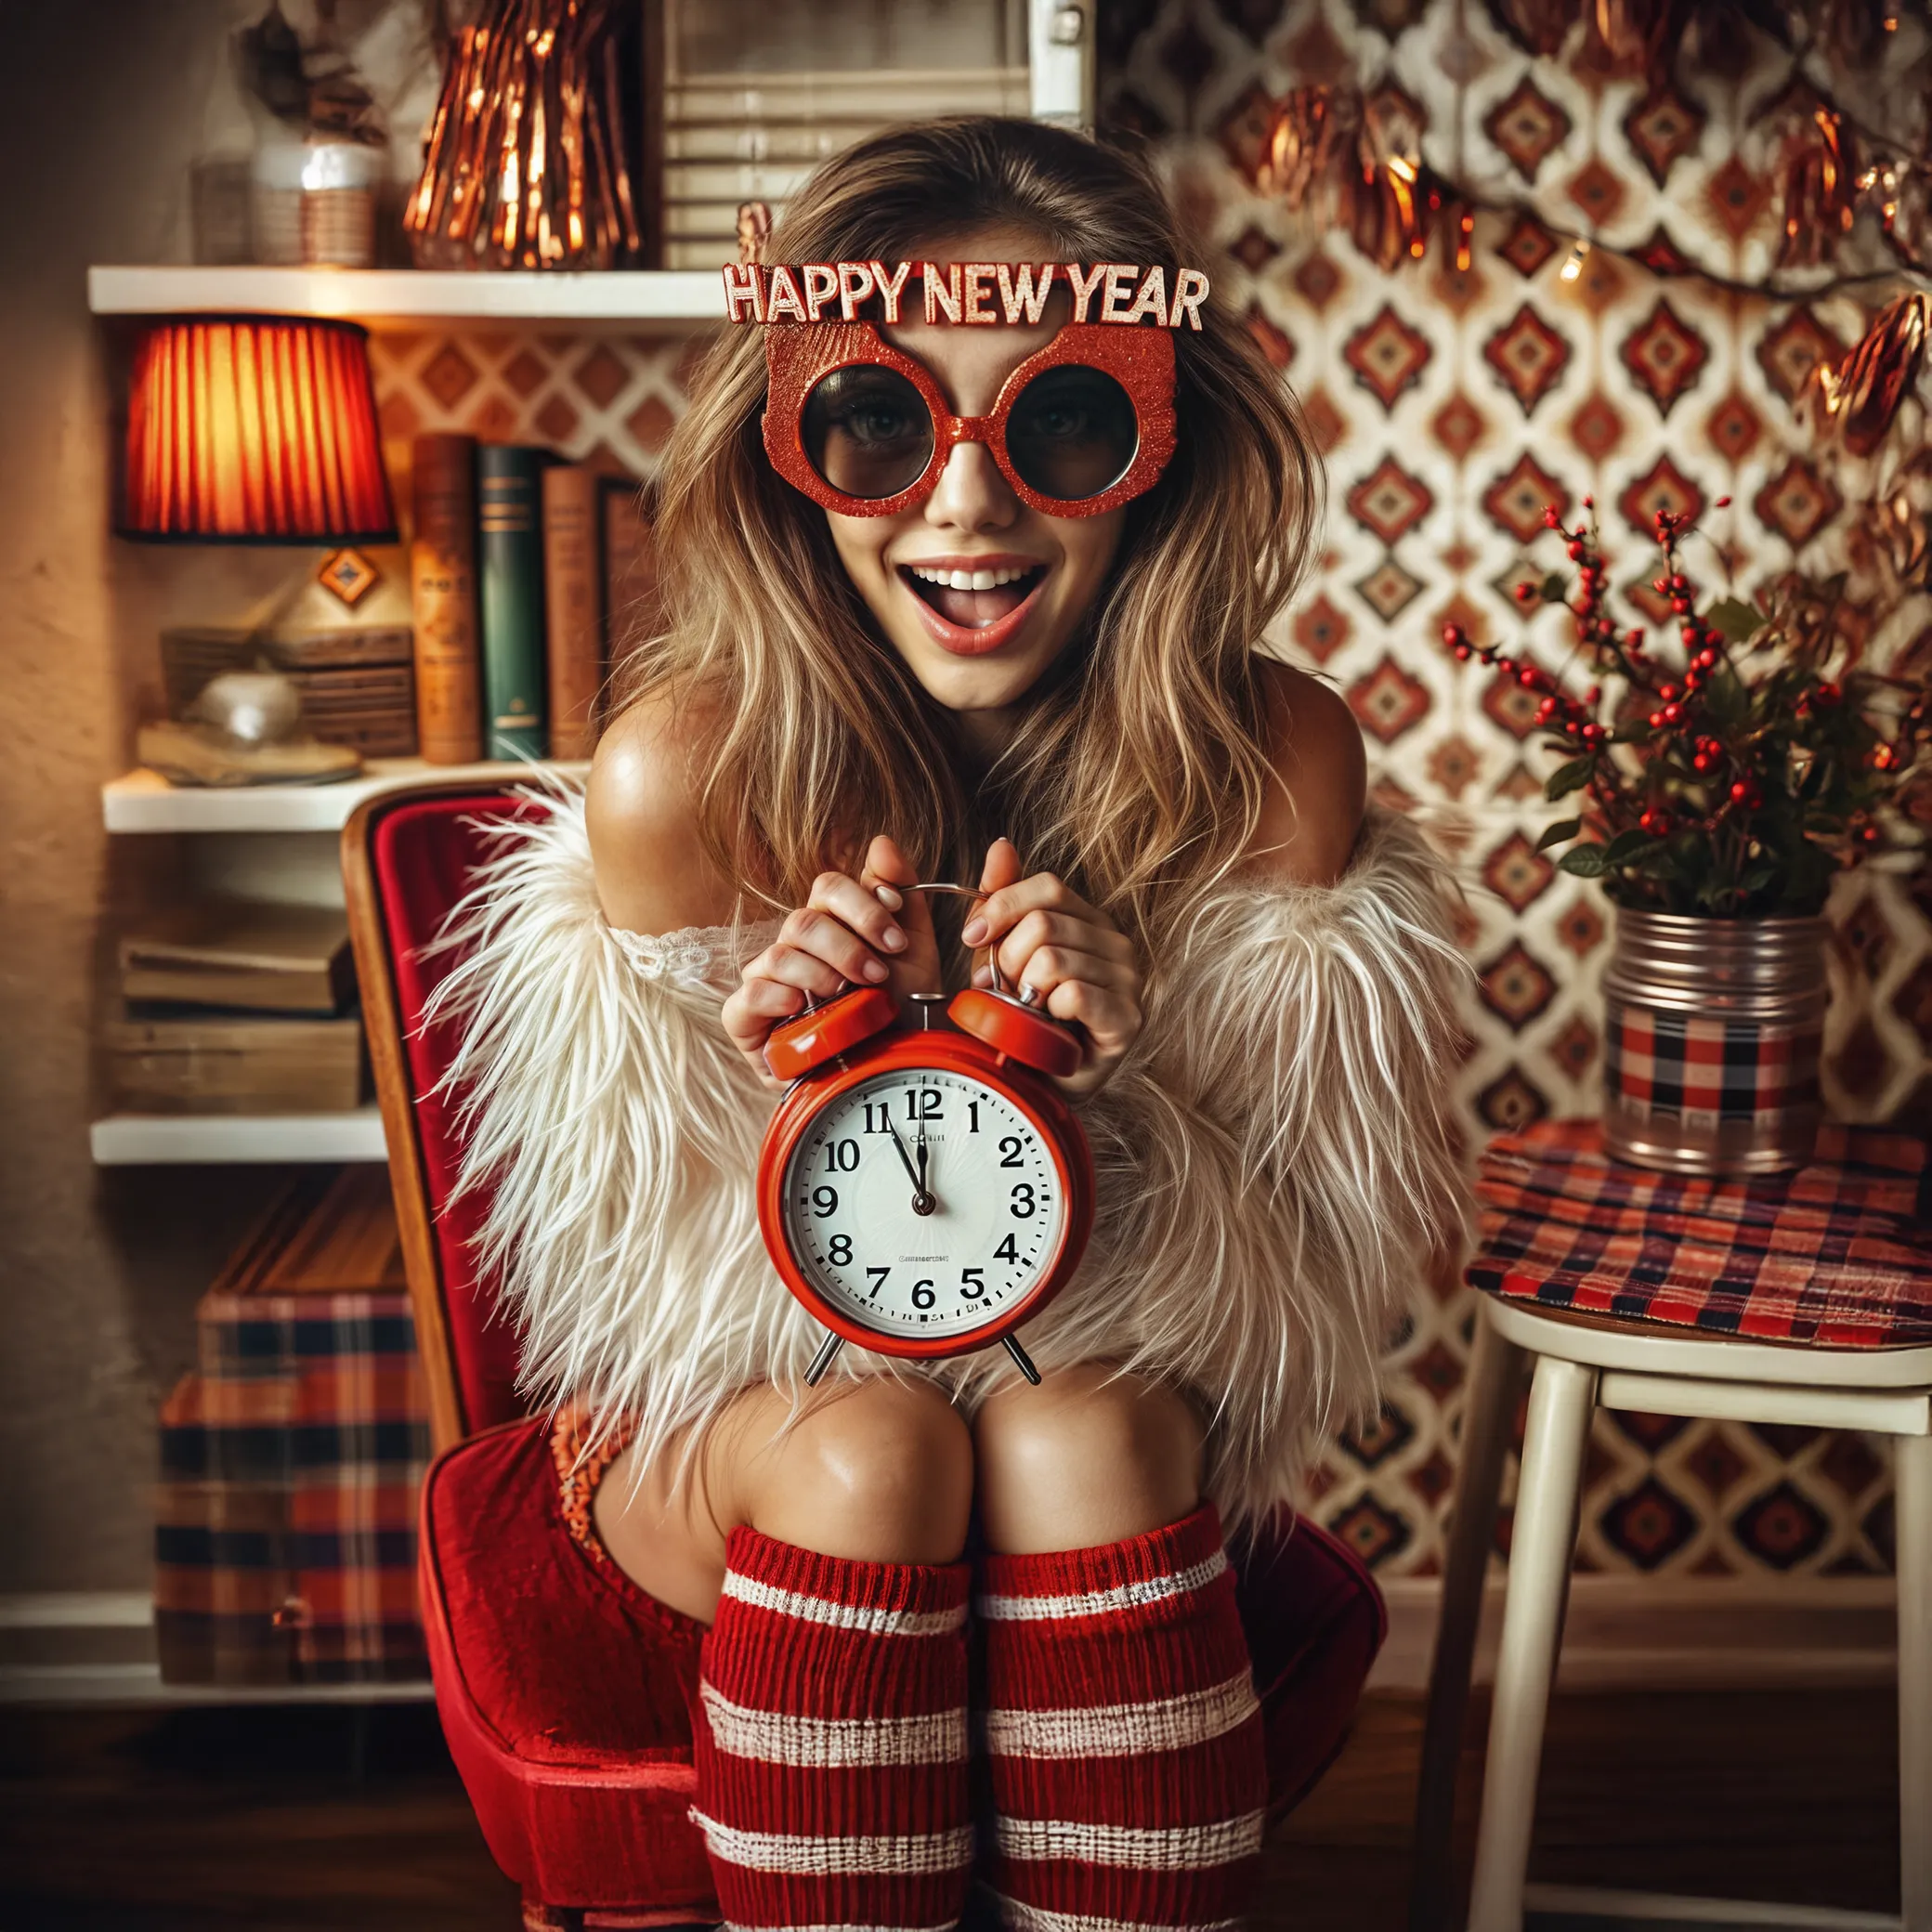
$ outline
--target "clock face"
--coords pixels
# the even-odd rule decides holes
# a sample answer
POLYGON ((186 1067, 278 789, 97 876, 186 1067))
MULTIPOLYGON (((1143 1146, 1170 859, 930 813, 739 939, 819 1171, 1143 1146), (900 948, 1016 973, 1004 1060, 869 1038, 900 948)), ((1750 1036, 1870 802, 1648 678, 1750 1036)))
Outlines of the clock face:
POLYGON ((815 1115, 792 1151, 784 1179, 783 1211, 790 1249, 803 1273, 826 1300, 856 1324, 881 1334, 936 1339, 973 1333, 1020 1307, 1052 1264, 1065 1238, 1066 1205, 1051 1149, 1031 1116, 1005 1093, 965 1074, 925 1066, 885 1071, 843 1091, 815 1115))

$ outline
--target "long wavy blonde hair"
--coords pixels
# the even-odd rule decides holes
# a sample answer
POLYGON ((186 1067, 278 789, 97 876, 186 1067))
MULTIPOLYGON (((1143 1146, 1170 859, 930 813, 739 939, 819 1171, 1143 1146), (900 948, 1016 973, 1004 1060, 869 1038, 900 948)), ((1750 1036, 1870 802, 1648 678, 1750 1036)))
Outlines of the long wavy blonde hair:
MULTIPOLYGON (((1010 745, 989 771, 976 772, 946 711, 927 696, 876 626, 836 556, 823 512, 773 474, 760 440, 766 375, 761 330, 731 328, 703 359, 659 481, 661 627, 633 648, 620 694, 690 701, 688 745, 705 842, 722 868, 778 906, 798 905, 828 863, 850 864, 873 831, 890 831, 924 875, 973 879, 989 835, 1012 836, 1030 869, 1053 869, 1152 949, 1197 894, 1234 864, 1255 831, 1267 775, 1254 646, 1298 581, 1318 510, 1319 470, 1294 403, 1243 326, 1210 300, 1199 333, 1176 332, 1179 450, 1156 487, 1131 505, 1117 561, 1080 632, 1031 695, 1010 745)), ((770 260, 913 259, 969 232, 999 224, 1037 238, 1040 259, 1192 265, 1194 254, 1147 167, 1077 134, 1029 121, 974 117, 887 130, 823 163, 790 203, 767 252, 770 260)))

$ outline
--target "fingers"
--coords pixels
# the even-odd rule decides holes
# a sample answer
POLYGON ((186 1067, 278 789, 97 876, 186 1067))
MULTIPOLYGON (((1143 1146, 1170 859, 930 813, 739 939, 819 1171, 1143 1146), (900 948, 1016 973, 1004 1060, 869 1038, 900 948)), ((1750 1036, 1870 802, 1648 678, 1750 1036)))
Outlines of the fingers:
POLYGON ((1142 1016, 1138 1001, 1130 993, 1077 977, 1058 981, 1047 998, 1047 1011, 1056 1019, 1075 1023, 1085 1029, 1095 1053, 1103 1059, 1112 1058, 1124 1051, 1141 1031, 1142 1016))
POLYGON ((1064 912, 1038 909, 1025 913, 996 946, 996 956, 1002 973, 1011 981, 1027 981, 1029 965, 1044 948, 1086 955, 1118 967, 1132 968, 1135 957, 1132 942, 1113 928, 1064 912))
POLYGON ((1011 840, 1002 837, 996 840, 989 849, 979 883, 982 889, 990 892, 1016 883, 1025 874, 1019 853, 1011 840))
POLYGON ((975 907, 961 934, 968 946, 981 946, 1011 930, 1026 914, 1037 909, 1059 912, 1112 933, 1111 922, 1051 872, 1039 872, 999 887, 975 907))
MULTIPOLYGON (((820 954, 836 964, 859 958, 848 948, 841 948, 820 921, 836 922, 875 953, 889 956, 906 951, 908 935, 891 909, 868 886, 845 874, 827 871, 815 881, 805 907, 789 916, 779 939, 820 954), (837 957, 825 946, 837 948, 837 957)), ((847 977, 859 978, 857 973, 848 973, 847 977)))

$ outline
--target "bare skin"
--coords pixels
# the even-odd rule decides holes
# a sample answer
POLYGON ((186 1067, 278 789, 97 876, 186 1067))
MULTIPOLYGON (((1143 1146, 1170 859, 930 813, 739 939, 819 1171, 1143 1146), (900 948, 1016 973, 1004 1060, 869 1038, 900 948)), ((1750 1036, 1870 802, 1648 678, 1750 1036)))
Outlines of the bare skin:
MULTIPOLYGON (((969 1424, 929 1382, 884 1377, 813 1390, 799 1411, 769 1386, 743 1390, 695 1451, 690 1481, 675 1482, 676 1450, 645 1469, 622 1456, 596 1493, 595 1524, 617 1564, 660 1601, 708 1623, 716 1612, 729 1531, 739 1524, 822 1554, 868 1560, 944 1564, 960 1555, 973 1508, 991 1547, 1014 1553, 1095 1547, 1174 1523, 1200 1503, 1205 1437, 1199 1416, 1176 1390, 1086 1364, 992 1396, 969 1424)), ((1021 504, 982 446, 960 444, 927 502, 894 517, 829 518, 841 559, 883 634, 934 698, 962 715, 975 742, 997 749, 1019 703, 1066 646, 1105 578, 1120 539, 1120 516, 1057 519, 1021 504), (999 649, 976 656, 945 648, 946 628, 922 614, 909 570, 936 560, 949 569, 987 558, 1026 561, 1035 572, 1030 613, 999 649)), ((600 901, 612 926, 653 933, 729 920, 737 892, 703 855, 681 743, 688 731, 648 703, 633 707, 599 743, 589 789, 590 827, 600 901)), ((877 837, 857 876, 825 872, 724 1005, 725 1030, 763 1071, 762 1050, 773 1025, 848 983, 888 984, 900 994, 938 985, 940 962, 924 899, 896 891, 916 877, 892 839, 877 837)), ((1103 1086, 1141 1029, 1141 973, 1131 943, 1100 912, 1000 839, 987 853, 981 881, 991 893, 964 935, 969 945, 994 947, 1003 975, 1041 992, 1049 1011, 1085 1028, 1089 1053, 1065 1088, 1079 1094, 1103 1086)), ((1275 777, 1249 858, 1255 869, 1283 881, 1328 883, 1345 868, 1364 810, 1364 756, 1352 715, 1333 691, 1282 665, 1263 670, 1275 777)), ((984 414, 1009 372, 1052 336, 1051 320, 1038 328, 904 328, 894 333, 936 374, 958 414, 984 414)), ((1021 260, 1039 255, 1030 237, 995 230, 930 248, 933 260, 1021 260)), ((986 607, 951 600, 953 621, 994 621, 1012 606, 994 593, 986 607)))

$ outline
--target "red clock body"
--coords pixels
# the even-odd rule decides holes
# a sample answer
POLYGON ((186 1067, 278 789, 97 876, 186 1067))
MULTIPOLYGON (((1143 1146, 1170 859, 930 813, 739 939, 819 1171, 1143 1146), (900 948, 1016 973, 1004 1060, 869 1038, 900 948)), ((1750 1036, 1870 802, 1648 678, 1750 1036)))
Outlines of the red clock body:
MULTIPOLYGON (((912 1031, 896 1025, 849 1044, 853 1023, 838 1024, 836 1004, 792 1025, 805 1039, 842 1048, 801 1075, 783 1097, 765 1133, 758 1178, 760 1228, 781 1279, 834 1338, 895 1356, 932 1359, 1005 1342, 1024 1369, 1033 1372, 1013 1333, 1064 1287, 1077 1267, 1092 1228, 1094 1182, 1090 1148, 1075 1112, 1044 1075, 981 1038, 941 1023, 912 1031)), ((774 1036, 773 1064, 786 1068, 785 1041, 774 1036)), ((970 1025, 983 1017, 971 1006, 959 1011, 970 1025)))

